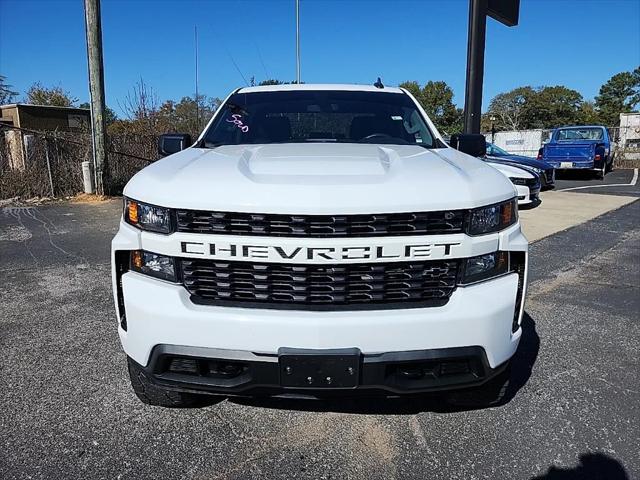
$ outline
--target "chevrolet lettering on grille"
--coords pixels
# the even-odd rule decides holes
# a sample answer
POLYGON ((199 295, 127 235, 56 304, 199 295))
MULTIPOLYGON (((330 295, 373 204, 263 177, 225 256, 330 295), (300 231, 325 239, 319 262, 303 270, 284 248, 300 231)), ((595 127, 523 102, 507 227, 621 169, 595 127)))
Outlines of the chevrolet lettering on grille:
POLYGON ((334 263, 342 261, 369 260, 401 261, 415 259, 426 259, 435 255, 439 258, 452 258, 452 248, 462 244, 458 242, 446 242, 385 245, 361 245, 329 247, 288 246, 261 245, 257 243, 253 244, 213 243, 190 241, 182 241, 180 247, 181 253, 189 255, 228 260, 269 260, 281 263, 298 263, 302 261, 324 263, 329 262, 334 263))

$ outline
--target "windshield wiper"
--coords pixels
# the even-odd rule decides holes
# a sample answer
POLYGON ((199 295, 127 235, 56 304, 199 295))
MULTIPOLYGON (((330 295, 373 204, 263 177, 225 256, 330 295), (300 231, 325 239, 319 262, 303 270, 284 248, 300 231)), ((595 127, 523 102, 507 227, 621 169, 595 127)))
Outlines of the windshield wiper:
POLYGON ((219 147, 219 146, 228 145, 230 145, 224 142, 209 142, 204 140, 199 144, 201 145, 196 145, 200 148, 204 148, 213 149, 219 147))

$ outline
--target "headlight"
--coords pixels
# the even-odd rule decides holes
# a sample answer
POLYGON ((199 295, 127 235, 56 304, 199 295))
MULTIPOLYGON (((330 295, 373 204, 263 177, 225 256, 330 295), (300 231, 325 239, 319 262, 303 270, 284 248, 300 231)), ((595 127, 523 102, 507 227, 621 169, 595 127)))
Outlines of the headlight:
POLYGON ((492 253, 464 259, 463 266, 461 284, 467 284, 476 282, 507 273, 509 266, 509 252, 499 251, 492 253))
POLYGON ((131 251, 131 269, 140 273, 161 279, 173 282, 177 280, 174 258, 141 250, 131 251))
POLYGON ((508 201, 497 204, 471 210, 467 221, 466 232, 469 235, 480 235, 500 231, 507 227, 516 223, 517 219, 517 204, 515 198, 508 201))
POLYGON ((124 213, 124 218, 126 222, 141 229, 161 233, 171 233, 171 221, 170 210, 163 207, 159 207, 143 203, 127 198, 125 198, 124 213))
POLYGON ((527 180, 525 178, 515 177, 509 177, 509 178, 514 185, 526 185, 527 180))

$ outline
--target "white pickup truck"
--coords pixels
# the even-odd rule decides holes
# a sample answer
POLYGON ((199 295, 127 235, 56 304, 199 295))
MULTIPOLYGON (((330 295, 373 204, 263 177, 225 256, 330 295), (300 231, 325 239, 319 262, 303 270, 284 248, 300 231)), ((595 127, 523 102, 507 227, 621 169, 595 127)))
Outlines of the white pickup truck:
POLYGON ((491 406, 503 398, 509 378, 509 362, 518 347, 527 277, 527 242, 520 229, 515 188, 504 175, 475 157, 485 145, 484 136, 455 136, 457 150, 447 145, 417 101, 404 89, 377 86, 304 84, 240 88, 227 98, 193 145, 187 135, 164 135, 158 145, 165 157, 136 174, 126 186, 122 221, 112 244, 112 276, 120 339, 127 356, 133 390, 144 403, 163 406, 196 406, 205 394, 315 397, 364 394, 396 395, 446 391, 449 402, 491 406))

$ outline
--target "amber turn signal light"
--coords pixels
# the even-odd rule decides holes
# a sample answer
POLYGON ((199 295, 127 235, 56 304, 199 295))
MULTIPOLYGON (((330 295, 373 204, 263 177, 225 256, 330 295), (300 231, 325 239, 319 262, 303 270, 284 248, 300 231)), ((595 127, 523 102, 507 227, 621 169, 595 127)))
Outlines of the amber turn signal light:
POLYGON ((134 224, 138 224, 138 206, 137 202, 129 200, 128 205, 128 210, 127 208, 129 221, 134 224))
POLYGON ((140 250, 136 250, 131 252, 131 257, 132 265, 136 268, 141 269, 143 266, 143 258, 142 253, 140 250))

